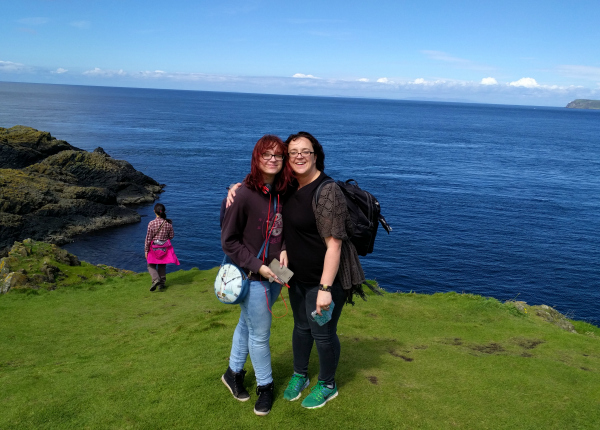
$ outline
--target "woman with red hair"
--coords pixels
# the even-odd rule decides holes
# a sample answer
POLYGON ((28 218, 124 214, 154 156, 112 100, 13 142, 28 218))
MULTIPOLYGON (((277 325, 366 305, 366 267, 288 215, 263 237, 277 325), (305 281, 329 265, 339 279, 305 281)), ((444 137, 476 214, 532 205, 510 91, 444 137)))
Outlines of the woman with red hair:
POLYGON ((246 298, 240 303, 241 313, 238 324, 234 332, 228 369, 221 379, 238 401, 247 401, 250 397, 244 386, 244 366, 249 353, 255 371, 258 398, 253 411, 258 415, 266 415, 270 412, 273 401, 273 383, 269 342, 272 317, 271 308, 280 293, 281 285, 276 282, 269 283, 267 279, 276 277, 268 266, 274 258, 279 258, 281 264, 287 266, 287 256, 283 242, 282 227, 282 205, 281 196, 287 189, 292 177, 290 166, 284 162, 285 154, 285 145, 279 137, 272 135, 264 135, 256 144, 252 154, 251 169, 237 193, 236 201, 225 211, 222 227, 221 240, 223 250, 231 260, 249 274, 250 288, 246 298), (266 248, 261 252, 262 243, 266 248))

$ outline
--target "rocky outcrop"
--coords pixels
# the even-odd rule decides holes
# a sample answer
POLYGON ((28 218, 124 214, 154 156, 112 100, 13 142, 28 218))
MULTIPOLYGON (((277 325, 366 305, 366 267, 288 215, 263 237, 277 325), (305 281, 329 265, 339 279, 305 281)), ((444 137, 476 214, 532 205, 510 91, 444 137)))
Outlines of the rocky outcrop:
POLYGON ((600 100, 578 99, 575 100, 567 104, 566 108, 581 109, 600 109, 600 100))
POLYGON ((506 303, 512 304, 516 309, 525 314, 532 314, 537 316, 548 322, 553 324, 568 332, 577 333, 572 323, 567 318, 567 317, 560 313, 550 306, 544 305, 529 306, 526 302, 509 300, 506 303))
POLYGON ((158 197, 164 186, 135 169, 126 161, 113 159, 101 148, 88 152, 72 146, 65 141, 57 140, 48 133, 22 126, 16 126, 9 129, 0 128, 0 249, 5 249, 17 241, 29 238, 61 244, 66 242, 75 235, 112 226, 140 222, 140 216, 136 211, 124 205, 150 203, 158 197))
POLYGON ((18 125, 8 129, 0 127, 0 168, 22 168, 36 163, 50 156, 65 150, 73 150, 82 151, 63 141, 52 137, 50 133, 36 130, 32 128, 18 125))
POLYGON ((56 245, 26 239, 22 242, 15 242, 6 257, 0 259, 0 294, 7 293, 12 290, 37 290, 41 289, 52 290, 60 287, 77 285, 88 279, 100 280, 115 276, 121 276, 132 272, 104 265, 92 265, 88 263, 81 263, 77 257, 60 248, 56 245))

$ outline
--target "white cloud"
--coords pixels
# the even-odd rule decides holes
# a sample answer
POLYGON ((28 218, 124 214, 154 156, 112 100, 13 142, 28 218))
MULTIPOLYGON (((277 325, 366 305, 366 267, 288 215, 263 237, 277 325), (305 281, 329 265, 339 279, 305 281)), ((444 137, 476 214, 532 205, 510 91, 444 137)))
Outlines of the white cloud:
POLYGON ((413 81, 407 82, 407 85, 427 87, 440 87, 438 88, 446 87, 450 88, 455 87, 463 87, 473 85, 473 82, 455 80, 443 79, 438 79, 431 81, 426 80, 423 78, 418 78, 413 81))
POLYGON ((74 21, 69 24, 72 26, 81 29, 86 29, 90 28, 91 24, 89 21, 81 20, 83 21, 74 21))
POLYGON ((33 76, 30 80, 38 82, 53 73, 55 81, 59 75, 77 82, 89 82, 93 79, 106 84, 141 86, 152 88, 171 88, 264 93, 269 94, 293 94, 331 96, 352 96, 402 99, 519 104, 564 106, 568 101, 578 98, 600 98, 600 88, 549 85, 539 84, 532 78, 523 78, 510 83, 506 81, 499 83, 495 78, 489 77, 473 81, 459 80, 436 77, 410 79, 393 77, 335 79, 337 78, 319 78, 312 75, 298 73, 292 76, 296 79, 285 76, 262 77, 173 72, 161 70, 132 72, 121 69, 106 69, 96 68, 83 72, 78 81, 77 74, 64 68, 47 69, 6 61, 0 61, 0 77, 9 73, 33 76))
POLYGON ((519 87, 532 88, 537 88, 541 86, 536 82, 536 80, 535 79, 527 77, 514 81, 509 83, 509 86, 519 87))
POLYGON ((128 76, 138 79, 149 79, 166 80, 180 82, 207 82, 216 83, 239 82, 251 79, 249 78, 243 78, 235 76, 213 75, 198 73, 167 72, 160 70, 156 70, 154 71, 142 71, 128 74, 128 76))
POLYGON ((27 68, 26 66, 20 63, 16 63, 8 61, 0 61, 0 72, 17 72, 26 70, 27 68))
POLYGON ((128 74, 125 72, 121 69, 117 71, 113 70, 103 70, 99 68, 95 68, 92 70, 85 71, 81 74, 88 76, 108 77, 121 76, 125 76, 128 74))
POLYGON ((321 79, 319 78, 309 74, 308 75, 299 73, 297 73, 292 76, 294 78, 315 79, 321 79))
POLYGON ((163 71, 159 70, 155 70, 157 71, 146 71, 138 72, 136 75, 140 77, 155 78, 166 77, 167 73, 163 71))
POLYGON ((19 19, 18 22, 22 24, 31 25, 33 26, 38 25, 42 25, 50 21, 49 18, 41 17, 31 17, 27 18, 19 19))
POLYGON ((498 85, 498 83, 496 79, 492 77, 486 77, 488 78, 483 78, 480 83, 482 85, 498 85))

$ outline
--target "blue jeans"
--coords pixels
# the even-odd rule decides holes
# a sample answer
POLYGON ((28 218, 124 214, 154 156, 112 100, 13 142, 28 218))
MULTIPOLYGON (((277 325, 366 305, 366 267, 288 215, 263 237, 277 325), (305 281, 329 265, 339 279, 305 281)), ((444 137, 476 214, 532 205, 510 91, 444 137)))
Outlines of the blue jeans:
POLYGON ((281 285, 275 282, 271 283, 267 281, 251 281, 249 291, 244 301, 240 303, 241 313, 238 324, 234 332, 229 363, 230 369, 236 373, 242 371, 249 353, 255 373, 258 386, 267 385, 273 381, 272 374, 270 347, 269 343, 272 318, 270 309, 280 293, 281 285))

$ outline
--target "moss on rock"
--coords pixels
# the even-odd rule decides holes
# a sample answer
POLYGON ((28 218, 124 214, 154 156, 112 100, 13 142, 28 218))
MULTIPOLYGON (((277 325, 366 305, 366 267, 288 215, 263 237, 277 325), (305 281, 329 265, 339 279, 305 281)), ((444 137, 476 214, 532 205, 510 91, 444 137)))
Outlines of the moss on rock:
POLYGON ((58 140, 52 136, 49 132, 41 131, 25 126, 18 125, 8 129, 0 127, 0 168, 22 168, 40 161, 49 156, 67 150, 82 151, 62 140, 58 140))
POLYGON ((94 265, 84 262, 80 262, 76 256, 53 244, 26 239, 22 242, 15 242, 9 252, 7 257, 0 259, 0 293, 6 293, 12 290, 34 290, 43 288, 49 290, 67 286, 74 286, 80 284, 82 280, 93 279, 99 280, 126 274, 132 272, 104 265, 94 265))

